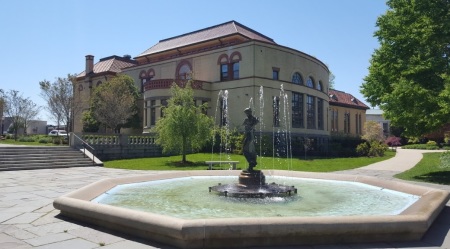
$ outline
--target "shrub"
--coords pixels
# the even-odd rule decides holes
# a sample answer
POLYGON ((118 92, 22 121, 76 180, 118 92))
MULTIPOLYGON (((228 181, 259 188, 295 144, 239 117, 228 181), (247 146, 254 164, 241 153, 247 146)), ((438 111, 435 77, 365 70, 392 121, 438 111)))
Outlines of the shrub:
POLYGON ((39 143, 44 143, 42 144, 49 143, 52 141, 49 139, 45 138, 41 138, 40 140, 39 138, 39 143))
POLYGON ((401 140, 401 138, 399 137, 392 136, 388 138, 387 138, 385 142, 388 146, 395 147, 400 146, 402 145, 401 140))
POLYGON ((360 156, 368 156, 370 148, 370 147, 369 143, 365 142, 364 142, 360 144, 359 144, 356 149, 357 154, 360 156))
POLYGON ((35 139, 32 137, 21 137, 17 140, 20 142, 35 142, 35 139))
POLYGON ((378 157, 384 156, 384 154, 387 149, 387 145, 384 144, 378 141, 373 141, 371 142, 366 142, 362 143, 357 146, 356 150, 359 156, 378 157))
POLYGON ((419 144, 409 144, 401 147, 404 149, 414 149, 431 150, 436 150, 440 149, 439 146, 435 145, 419 144))
POLYGON ((437 146, 437 143, 434 141, 431 140, 427 142, 426 145, 437 146))

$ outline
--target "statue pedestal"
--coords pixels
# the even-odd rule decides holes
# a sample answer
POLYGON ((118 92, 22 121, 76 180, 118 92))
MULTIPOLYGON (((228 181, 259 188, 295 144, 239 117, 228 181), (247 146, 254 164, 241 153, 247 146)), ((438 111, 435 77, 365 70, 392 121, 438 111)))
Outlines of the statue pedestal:
POLYGON ((245 171, 242 171, 239 177, 239 184, 246 187, 256 187, 260 186, 265 185, 265 176, 262 172, 262 171, 257 170, 253 171, 249 171, 243 170, 245 171))

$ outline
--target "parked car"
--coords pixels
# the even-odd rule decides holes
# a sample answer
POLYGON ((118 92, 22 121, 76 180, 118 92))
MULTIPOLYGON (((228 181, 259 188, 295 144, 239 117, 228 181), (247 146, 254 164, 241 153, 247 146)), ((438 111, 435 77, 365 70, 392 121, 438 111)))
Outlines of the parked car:
POLYGON ((49 132, 48 136, 67 136, 67 132, 64 130, 53 130, 49 132))

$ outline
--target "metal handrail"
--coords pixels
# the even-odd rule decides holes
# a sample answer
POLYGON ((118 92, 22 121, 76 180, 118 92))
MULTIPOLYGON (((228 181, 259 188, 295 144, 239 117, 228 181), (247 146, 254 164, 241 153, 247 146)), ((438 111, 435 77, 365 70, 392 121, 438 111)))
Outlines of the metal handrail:
POLYGON ((91 146, 85 141, 81 138, 75 134, 73 132, 73 136, 82 142, 83 148, 83 153, 86 158, 86 147, 90 148, 87 150, 90 151, 92 155, 92 161, 94 166, 95 164, 95 154, 94 152, 95 150, 96 149, 91 146))

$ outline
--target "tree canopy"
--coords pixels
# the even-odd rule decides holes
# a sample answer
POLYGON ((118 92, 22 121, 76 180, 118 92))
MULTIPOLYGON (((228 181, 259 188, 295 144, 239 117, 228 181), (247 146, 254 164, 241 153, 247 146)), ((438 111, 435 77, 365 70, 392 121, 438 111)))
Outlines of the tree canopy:
POLYGON ((361 91, 372 106, 379 106, 384 112, 385 118, 391 120, 394 125, 404 127, 405 135, 418 136, 435 130, 450 121, 450 0, 388 0, 387 4, 389 8, 387 12, 378 18, 376 25, 379 29, 374 33, 380 43, 380 47, 374 51, 370 62, 369 73, 364 80, 361 91))
POLYGON ((0 91, 0 98, 4 104, 4 111, 6 115, 12 118, 12 128, 15 135, 15 139, 17 139, 18 129, 23 128, 25 133, 28 126, 30 120, 34 119, 39 113, 40 107, 30 99, 23 97, 19 91, 15 90, 11 90, 7 92, 0 91))
POLYGON ((47 102, 47 106, 45 107, 53 117, 57 123, 58 127, 61 122, 66 126, 69 132, 70 125, 69 124, 77 113, 81 111, 81 102, 75 101, 73 94, 73 82, 75 79, 75 75, 68 74, 66 78, 58 77, 52 84, 50 81, 46 80, 39 82, 41 92, 40 96, 47 102))
POLYGON ((139 96, 139 92, 135 85, 134 81, 130 76, 124 75, 118 75, 107 81, 96 88, 91 99, 91 107, 92 115, 98 122, 115 131, 120 132, 120 128, 128 126, 137 116, 137 100, 139 96))
POLYGON ((156 124, 155 129, 158 135, 156 143, 163 147, 163 152, 168 153, 168 152, 179 153, 182 155, 182 163, 186 163, 186 154, 190 151, 196 151, 202 148, 211 138, 211 128, 213 127, 213 123, 212 119, 202 112, 207 108, 206 104, 198 106, 195 105, 193 95, 193 91, 191 87, 191 82, 189 81, 184 89, 174 83, 171 88, 171 97, 168 101, 168 105, 163 110, 164 115, 156 124))

